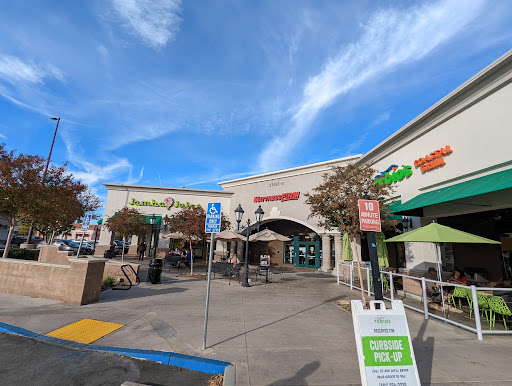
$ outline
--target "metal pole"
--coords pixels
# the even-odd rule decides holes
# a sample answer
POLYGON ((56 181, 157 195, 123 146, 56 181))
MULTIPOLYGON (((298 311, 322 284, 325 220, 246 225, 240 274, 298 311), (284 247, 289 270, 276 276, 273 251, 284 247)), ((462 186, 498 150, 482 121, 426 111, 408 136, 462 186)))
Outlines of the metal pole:
POLYGON ((249 243, 250 223, 250 219, 248 219, 247 222, 247 227, 246 231, 247 235, 246 239, 245 258, 244 283, 243 281, 242 286, 243 287, 250 287, 248 280, 248 270, 249 260, 248 262, 249 256, 249 243))
POLYGON ((339 286, 340 280, 340 274, 339 263, 338 261, 337 268, 337 283, 339 286))
POLYGON ((207 285, 207 293, 206 298, 205 317, 204 325, 203 344, 203 350, 207 349, 206 348, 207 327, 209 306, 210 290, 211 273, 213 256, 213 254, 214 233, 211 233, 211 238, 209 256, 208 272, 207 285))
POLYGON ((475 321, 477 333, 477 336, 478 340, 483 340, 481 323, 480 316, 478 300, 477 293, 475 285, 471 285, 471 290, 473 306, 473 310, 475 317, 475 321))
POLYGON ((422 291, 424 307, 424 315, 425 319, 427 319, 429 318, 428 311, 428 304, 426 288, 426 282, 424 277, 421 278, 422 286, 422 291))
POLYGON ((80 243, 79 248, 77 252, 77 258, 81 257, 80 256, 80 253, 81 249, 85 234, 85 230, 82 235, 82 237, 80 243))
MULTIPOLYGON (((44 185, 44 181, 46 176, 53 148, 60 120, 60 116, 59 118, 50 118, 56 120, 57 120, 57 122, 53 137, 52 142, 47 160, 43 174, 41 185, 44 185)), ((31 224, 28 232, 27 239, 27 244, 30 244, 33 232, 33 225, 31 224)))
POLYGON ((394 300, 394 284, 393 280, 392 273, 390 270, 389 275, 390 293, 390 297, 393 302, 394 300))
POLYGON ((368 296, 371 296, 370 285, 370 281, 369 268, 367 265, 366 269, 367 283, 367 290, 368 296))
POLYGON ((353 262, 350 266, 350 288, 352 291, 353 287, 353 262))

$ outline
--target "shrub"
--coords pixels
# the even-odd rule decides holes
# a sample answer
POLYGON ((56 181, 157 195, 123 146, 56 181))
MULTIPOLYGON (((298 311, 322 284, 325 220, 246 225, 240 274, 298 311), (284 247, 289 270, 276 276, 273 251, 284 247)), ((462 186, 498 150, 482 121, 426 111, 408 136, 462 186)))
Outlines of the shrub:
POLYGON ((110 276, 103 280, 103 286, 107 288, 113 287, 115 282, 115 279, 110 276))
POLYGON ((38 260, 38 251, 34 250, 15 248, 10 248, 8 254, 8 258, 18 259, 31 260, 38 260))

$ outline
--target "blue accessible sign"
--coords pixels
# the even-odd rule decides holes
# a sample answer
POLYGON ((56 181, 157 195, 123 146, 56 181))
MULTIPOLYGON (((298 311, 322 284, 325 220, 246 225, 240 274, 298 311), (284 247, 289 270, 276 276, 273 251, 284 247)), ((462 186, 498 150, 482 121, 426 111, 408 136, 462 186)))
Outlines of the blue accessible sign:
POLYGON ((84 220, 82 224, 81 231, 84 232, 88 231, 89 229, 90 222, 91 220, 92 214, 86 214, 84 218, 84 220))
POLYGON ((205 231, 207 233, 220 233, 221 221, 221 203, 208 203, 206 214, 205 231))

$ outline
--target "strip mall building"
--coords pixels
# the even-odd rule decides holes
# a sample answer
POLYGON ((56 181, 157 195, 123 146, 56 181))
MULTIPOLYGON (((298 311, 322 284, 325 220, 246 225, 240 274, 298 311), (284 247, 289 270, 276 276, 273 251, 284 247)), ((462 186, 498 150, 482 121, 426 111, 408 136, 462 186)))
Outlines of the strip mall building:
MULTIPOLYGON (((104 219, 108 219, 124 206, 137 207, 149 216, 157 215, 158 252, 163 253, 169 249, 169 240, 162 238, 166 231, 161 218, 184 207, 198 204, 205 207, 207 202, 221 202, 223 210, 235 225, 234 209, 240 204, 245 211, 243 225, 250 214, 251 222, 255 220, 254 212, 260 204, 265 213, 261 225, 290 237, 291 242, 251 243, 251 261, 257 262, 260 254, 270 254, 272 263, 294 267, 329 270, 343 257, 340 232, 323 230, 314 218, 309 218, 309 208, 305 201, 305 194, 322 182, 322 175, 330 170, 332 166, 343 166, 349 163, 368 164, 380 172, 375 183, 394 185, 394 193, 389 202, 393 213, 404 218, 402 222, 409 231, 433 221, 485 237, 502 241, 502 246, 454 244, 445 244, 442 251, 444 270, 449 271, 456 267, 464 268, 487 275, 490 280, 499 280, 508 268, 512 241, 512 107, 512 51, 509 51, 377 146, 365 154, 248 177, 220 183, 224 191, 215 191, 105 184, 108 190, 104 219)), ((405 266, 407 270, 422 271, 434 264, 436 258, 433 246, 426 243, 388 245, 391 266, 405 266)), ((108 248, 112 236, 104 228, 99 245, 108 248)), ((359 240, 361 258, 366 261, 368 253, 365 240, 359 240)), ((242 255, 242 243, 232 243, 230 254, 242 255)), ((224 246, 219 243, 216 248, 219 252, 224 246)))

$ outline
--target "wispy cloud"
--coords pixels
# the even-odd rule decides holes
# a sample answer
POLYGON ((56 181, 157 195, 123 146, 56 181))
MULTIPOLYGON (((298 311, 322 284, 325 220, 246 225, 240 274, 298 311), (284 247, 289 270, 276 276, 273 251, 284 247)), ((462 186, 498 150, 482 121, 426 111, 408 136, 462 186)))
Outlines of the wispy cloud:
POLYGON ((7 139, 7 137, 1 133, 0 134, 0 139, 7 139))
POLYGON ((151 47, 157 49, 166 45, 169 40, 173 40, 179 29, 182 20, 181 15, 181 0, 162 0, 158 1, 146 0, 112 0, 113 7, 121 17, 124 23, 125 28, 143 41, 151 47))
POLYGON ((259 159, 259 165, 264 170, 271 170, 285 165, 285 161, 295 147, 311 129, 311 125, 320 112, 332 105, 338 97, 360 86, 370 79, 394 70, 401 65, 420 60, 463 29, 467 24, 478 16, 484 0, 468 1, 463 7, 458 0, 446 0, 401 10, 390 9, 378 11, 371 16, 366 24, 362 25, 363 34, 358 41, 340 49, 340 53, 327 61, 320 73, 309 79, 303 90, 303 97, 300 103, 295 106, 294 113, 285 129, 285 134, 277 136, 266 146, 259 159))
POLYGON ((217 174, 209 176, 204 179, 185 184, 188 187, 205 184, 215 182, 219 182, 228 181, 233 179, 242 178, 247 176, 251 176, 262 172, 259 170, 249 170, 249 171, 220 175, 217 174))
POLYGON ((0 56, 0 79, 15 85, 21 82, 25 83, 40 84, 44 83, 44 79, 56 79, 60 81, 65 81, 64 73, 54 66, 49 64, 43 65, 32 62, 24 62, 19 58, 12 56, 0 56))
POLYGON ((370 127, 375 127, 380 125, 387 121, 391 118, 391 112, 389 111, 386 112, 378 116, 370 123, 370 127))

